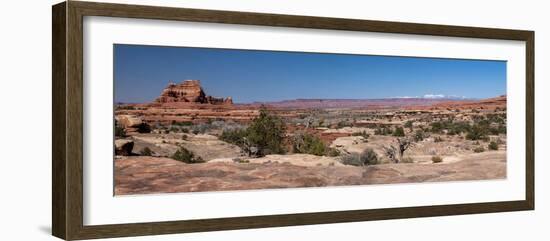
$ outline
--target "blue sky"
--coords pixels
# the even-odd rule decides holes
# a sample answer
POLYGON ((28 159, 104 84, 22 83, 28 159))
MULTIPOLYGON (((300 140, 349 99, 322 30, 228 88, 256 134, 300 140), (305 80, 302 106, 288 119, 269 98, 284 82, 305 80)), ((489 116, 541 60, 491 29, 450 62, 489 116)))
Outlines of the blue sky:
POLYGON ((506 61, 424 58, 359 55, 244 50, 152 46, 115 44, 114 49, 115 102, 136 103, 150 102, 156 98, 170 81, 177 82, 188 79, 200 79, 206 94, 218 97, 232 96, 235 103, 243 103, 315 98, 334 99, 364 99, 402 97, 414 97, 428 95, 464 96, 468 98, 487 98, 506 94, 506 61))

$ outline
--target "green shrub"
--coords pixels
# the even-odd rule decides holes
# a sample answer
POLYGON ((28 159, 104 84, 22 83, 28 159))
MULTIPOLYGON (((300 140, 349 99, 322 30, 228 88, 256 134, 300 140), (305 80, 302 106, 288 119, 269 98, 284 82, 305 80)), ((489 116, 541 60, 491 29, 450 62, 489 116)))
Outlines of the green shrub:
POLYGON ((468 123, 464 122, 454 122, 451 120, 447 120, 443 121, 440 121, 431 123, 429 131, 433 133, 443 133, 444 130, 449 135, 457 135, 466 132, 470 129, 470 125, 468 123))
POLYGON ((431 129, 429 130, 433 133, 439 133, 443 131, 444 127, 442 123, 443 122, 432 122, 434 123, 430 123, 431 129))
POLYGON ((328 150, 328 149, 319 137, 306 133, 302 134, 297 134, 294 136, 292 145, 294 153, 302 153, 315 155, 320 156, 324 155, 328 150))
POLYGON ((249 155, 260 156, 273 153, 276 154, 283 154, 285 151, 283 144, 285 135, 285 125, 279 117, 272 115, 270 115, 266 109, 262 107, 260 110, 260 115, 252 120, 252 123, 245 129, 240 128, 234 129, 224 130, 219 137, 220 140, 237 145, 247 151, 249 155))
POLYGON ((506 125, 504 124, 500 124, 496 127, 491 127, 489 128, 489 132, 493 135, 506 134, 506 125))
POLYGON ((500 124, 498 128, 499 134, 505 134, 507 133, 507 129, 506 124, 500 124))
POLYGON ((395 128, 395 129, 392 135, 394 136, 401 137, 405 136, 404 129, 402 127, 399 127, 395 128))
POLYGON ((126 137, 126 132, 124 128, 118 125, 118 122, 115 118, 114 124, 115 128, 114 133, 115 131, 115 136, 118 137, 126 137))
POLYGON ((247 133, 245 129, 229 129, 223 131, 219 138, 220 140, 240 146, 242 147, 244 144, 244 138, 246 137, 247 133))
POLYGON ((479 124, 474 124, 467 133, 466 135, 466 139, 471 140, 486 140, 487 138, 487 129, 483 127, 483 126, 479 124))
POLYGON ((488 122, 491 123, 504 124, 506 123, 505 118, 506 120, 506 114, 488 114, 485 116, 488 122))
POLYGON ((327 153, 328 156, 333 157, 339 156, 341 153, 338 149, 332 148, 329 147, 327 153))
POLYGON ((377 128, 375 131, 375 135, 390 135, 394 132, 390 129, 392 128, 381 127, 383 128, 377 128))
POLYGON ((407 121, 406 123, 405 121, 404 127, 407 128, 409 128, 412 132, 413 128, 413 122, 411 121, 407 121))
POLYGON ((285 132, 285 125, 282 120, 278 117, 269 113, 266 108, 261 108, 259 116, 255 118, 247 129, 247 135, 246 137, 250 144, 258 149, 260 157, 266 154, 283 154, 285 151, 283 144, 285 132))
POLYGON ((425 132, 421 130, 417 130, 414 135, 414 140, 417 142, 424 140, 427 136, 425 132))
POLYGON ((341 121, 337 123, 337 127, 338 129, 346 127, 352 126, 352 124, 348 122, 344 121, 341 121))
POLYGON ((373 165, 378 164, 378 156, 374 150, 370 148, 366 148, 360 155, 361 158, 364 164, 373 165))
POLYGON ((115 126, 115 136, 120 137, 126 137, 126 132, 124 128, 119 126, 115 126))
POLYGON ((443 160, 443 158, 439 156, 432 156, 431 161, 432 159, 432 163, 441 163, 443 160))
POLYGON ((498 146, 497 142, 491 141, 489 145, 488 144, 488 149, 491 150, 498 150, 498 146))
POLYGON ((144 147, 140 152, 141 155, 144 156, 151 156, 153 154, 152 150, 148 147, 144 147))
POLYGON ((370 148, 366 148, 361 154, 354 153, 347 155, 342 158, 342 163, 346 165, 361 166, 371 165, 375 165, 378 164, 378 157, 376 153, 376 152, 370 148))
POLYGON ((481 147, 476 147, 474 150, 475 153, 480 153, 485 151, 485 149, 484 148, 480 146, 481 147))
POLYGON ((171 157, 172 159, 184 162, 185 163, 191 164, 198 163, 202 163, 205 161, 200 157, 195 157, 194 153, 193 153, 185 148, 183 147, 179 147, 179 148, 171 157))
POLYGON ((447 134, 450 135, 460 135, 461 133, 465 133, 469 131, 471 127, 468 123, 464 122, 450 122, 450 124, 447 128, 447 134))

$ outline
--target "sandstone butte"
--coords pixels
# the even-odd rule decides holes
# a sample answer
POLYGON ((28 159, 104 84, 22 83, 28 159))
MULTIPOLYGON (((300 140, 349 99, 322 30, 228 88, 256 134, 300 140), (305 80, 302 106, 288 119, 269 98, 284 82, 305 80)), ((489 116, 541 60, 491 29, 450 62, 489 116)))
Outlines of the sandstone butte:
POLYGON ((202 88, 199 80, 185 80, 178 84, 171 83, 164 89, 159 97, 155 101, 155 103, 191 103, 202 104, 225 105, 233 105, 232 97, 223 98, 219 98, 208 95, 207 96, 202 88))
POLYGON ((182 122, 191 121, 195 123, 200 123, 215 119, 219 119, 232 120, 240 122, 246 122, 251 120, 258 115, 258 108, 252 108, 249 106, 242 106, 233 104, 232 97, 215 97, 206 94, 199 80, 185 80, 177 84, 175 83, 169 83, 155 100, 149 103, 139 104, 127 104, 124 106, 133 108, 120 108, 115 112, 116 116, 123 116, 127 115, 136 117, 149 124, 154 123, 162 123, 167 124, 175 122, 182 122))

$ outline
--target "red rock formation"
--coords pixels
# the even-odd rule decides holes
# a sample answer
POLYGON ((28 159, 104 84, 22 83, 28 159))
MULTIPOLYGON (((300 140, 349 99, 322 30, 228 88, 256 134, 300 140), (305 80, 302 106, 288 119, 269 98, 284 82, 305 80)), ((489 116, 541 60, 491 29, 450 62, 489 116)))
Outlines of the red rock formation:
POLYGON ((450 110, 483 110, 494 111, 498 110, 505 111, 507 106, 507 95, 502 95, 497 97, 485 99, 475 100, 471 100, 467 99, 463 100, 458 100, 450 101, 448 100, 428 105, 413 105, 404 107, 405 110, 423 111, 450 110))
POLYGON ((445 102, 436 104, 431 108, 438 109, 445 109, 443 108, 452 109, 481 109, 494 110, 498 108, 503 110, 506 109, 507 103, 507 95, 503 95, 497 97, 486 99, 471 101, 465 101, 459 102, 455 101, 445 102))
POLYGON ((233 104, 231 97, 223 98, 219 98, 206 95, 200 84, 200 80, 186 80, 178 84, 171 83, 164 89, 159 97, 154 101, 157 103, 164 103, 185 102, 189 103, 210 104, 218 105, 223 104, 233 104))

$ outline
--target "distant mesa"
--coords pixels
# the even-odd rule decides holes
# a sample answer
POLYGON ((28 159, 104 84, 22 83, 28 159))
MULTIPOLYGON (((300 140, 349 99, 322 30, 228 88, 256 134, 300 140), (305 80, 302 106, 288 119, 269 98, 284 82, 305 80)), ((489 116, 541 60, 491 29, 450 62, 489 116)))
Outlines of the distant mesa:
POLYGON ((487 110, 505 109, 507 106, 507 95, 501 95, 501 96, 485 99, 478 100, 456 101, 450 101, 438 103, 432 106, 433 109, 451 108, 454 109, 489 109, 487 110))
POLYGON ((206 94, 202 88, 199 80, 185 80, 178 84, 171 83, 164 89, 159 97, 154 101, 157 103, 190 103, 201 104, 224 105, 233 105, 232 97, 222 98, 214 97, 206 94))

